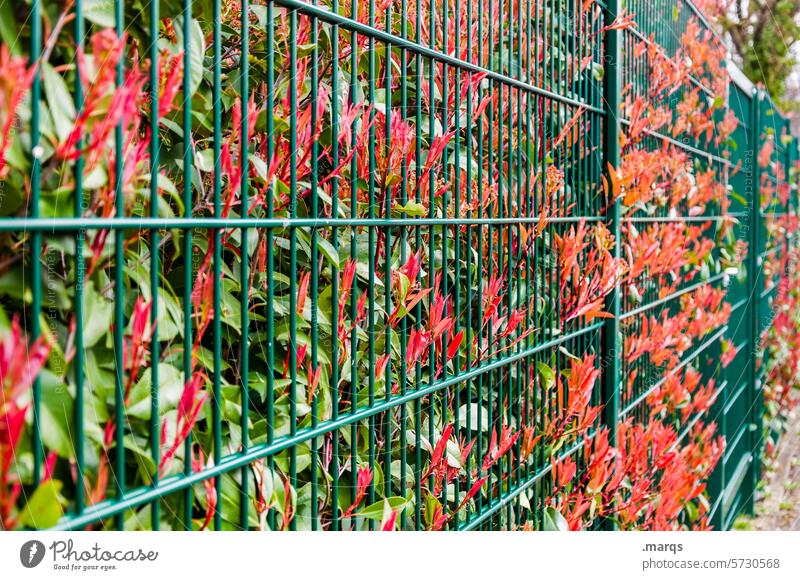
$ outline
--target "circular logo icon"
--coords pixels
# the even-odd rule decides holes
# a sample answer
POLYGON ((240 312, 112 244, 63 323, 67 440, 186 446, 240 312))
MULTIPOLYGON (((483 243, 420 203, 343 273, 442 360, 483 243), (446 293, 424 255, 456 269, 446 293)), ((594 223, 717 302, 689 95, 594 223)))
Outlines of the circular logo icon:
POLYGON ((41 541, 35 540, 30 540, 23 544, 20 550, 20 560, 23 566, 27 568, 33 568, 41 563, 45 555, 45 546, 41 541))

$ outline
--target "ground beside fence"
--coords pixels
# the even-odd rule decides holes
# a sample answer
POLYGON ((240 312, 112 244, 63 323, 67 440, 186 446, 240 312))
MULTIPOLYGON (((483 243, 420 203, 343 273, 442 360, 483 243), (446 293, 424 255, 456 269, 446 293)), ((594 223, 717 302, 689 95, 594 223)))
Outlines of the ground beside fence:
POLYGON ((780 442, 776 459, 771 463, 766 479, 766 487, 761 501, 757 505, 755 518, 740 518, 735 527, 736 529, 747 530, 776 531, 800 530, 800 414, 795 413, 780 442))
POLYGON ((800 362, 792 321, 800 319, 800 302, 787 275, 799 270, 797 198, 799 142, 773 101, 727 62, 725 40, 692 0, 555 3, 457 0, 453 2, 269 1, 152 2, 142 22, 139 3, 107 0, 101 16, 84 1, 60 5, 34 0, 13 5, 11 21, 27 23, 1 39, 0 79, 25 79, 0 104, 0 162, 0 529, 453 529, 727 529, 748 503, 761 472, 764 425, 782 408, 800 362))

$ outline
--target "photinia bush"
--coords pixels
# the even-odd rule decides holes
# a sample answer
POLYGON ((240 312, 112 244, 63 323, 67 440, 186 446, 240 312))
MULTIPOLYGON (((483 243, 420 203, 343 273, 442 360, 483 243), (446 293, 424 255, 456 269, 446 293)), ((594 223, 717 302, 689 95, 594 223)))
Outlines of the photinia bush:
MULTIPOLYGON (((86 13, 87 42, 77 45, 65 26, 77 17, 71 4, 45 6, 45 57, 29 64, 22 43, 31 39, 25 4, 14 5, 0 52, 0 217, 31 216, 34 185, 42 218, 163 218, 164 229, 89 229, 80 233, 45 232, 35 256, 30 231, 0 232, 0 373, 0 505, 3 528, 48 527, 77 511, 81 495, 89 512, 161 480, 204 472, 253 449, 265 451, 253 460, 145 505, 132 504, 118 514, 125 529, 458 529, 462 527, 588 530, 612 522, 624 529, 706 529, 710 507, 705 488, 725 445, 708 416, 719 392, 719 374, 738 354, 725 332, 733 311, 723 281, 744 262, 748 247, 735 239, 726 162, 737 120, 727 108, 728 78, 723 44, 693 16, 668 53, 629 11, 606 23, 598 4, 584 1, 562 15, 528 3, 486 1, 486 10, 468 11, 464 2, 317 2, 316 6, 449 57, 437 59, 267 1, 223 1, 218 31, 207 2, 186 16, 176 1, 161 2, 161 20, 148 26, 134 16, 141 2, 125 3, 127 33, 116 35, 112 3, 97 3, 86 13), (623 78, 619 167, 602 166, 603 34, 611 29, 625 35, 623 78), (599 345, 609 296, 619 287, 622 307, 620 399, 623 412, 613 430, 604 424, 600 382, 608 363, 599 345), (32 385, 37 376, 41 391, 41 443, 47 465, 35 466, 32 385), (51 507, 43 514, 26 509, 22 489, 48 495, 51 507), (215 227, 169 227, 181 217, 224 220, 215 227), (41 337, 27 339, 19 323, 40 314, 41 337), (615 202, 622 210, 618 236, 603 221, 615 202), (42 312, 33 312, 31 287, 43 288, 42 312), (39 108, 40 143, 32 145, 33 107, 39 108), (80 415, 85 440, 73 441, 69 430, 80 415), (705 347, 719 350, 720 360, 705 365, 705 347), (43 88, 36 103, 31 88, 37 74, 43 88), (34 261, 41 264, 41 280, 30 279, 34 261), (262 225, 234 228, 243 217, 262 225)), ((773 396, 780 400, 790 379, 772 369, 773 396)), ((789 314, 779 327, 775 332, 788 341, 789 314)), ((100 518, 92 527, 111 528, 121 523, 100 518)))

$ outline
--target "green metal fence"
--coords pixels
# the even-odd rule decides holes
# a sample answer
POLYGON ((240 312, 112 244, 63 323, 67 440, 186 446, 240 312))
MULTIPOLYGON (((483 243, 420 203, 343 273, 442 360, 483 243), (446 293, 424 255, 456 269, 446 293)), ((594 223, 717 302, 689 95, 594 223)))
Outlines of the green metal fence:
POLYGON ((744 511, 752 512, 756 487, 762 476, 761 462, 764 446, 762 423, 765 361, 759 359, 765 335, 772 322, 778 284, 782 275, 780 263, 792 242, 777 226, 783 218, 796 213, 796 185, 797 139, 791 135, 789 120, 782 115, 767 94, 734 70, 728 105, 740 121, 734 137, 737 149, 731 160, 739 164, 730 181, 733 190, 741 193, 742 198, 731 206, 741 215, 736 234, 749 241, 750 252, 746 279, 738 278, 728 289, 729 300, 741 317, 732 318, 734 342, 741 353, 726 370, 725 387, 715 413, 726 437, 727 447, 714 482, 717 486, 716 521, 720 528, 730 528, 736 516, 744 511), (771 142, 775 146, 767 158, 759 159, 771 142))
MULTIPOLYGON (((182 51, 184 71, 198 68, 208 92, 180 102, 168 139, 154 114, 149 122, 149 183, 161 183, 160 167, 178 163, 173 211, 164 213, 157 186, 132 209, 118 179, 113 213, 93 215, 83 156, 76 157, 70 211, 40 192, 42 156, 28 146, 31 192, 27 217, 1 217, 0 232, 21 236, 32 257, 59 249, 76 328, 48 331, 47 260, 30 259, 24 275, 26 326, 33 339, 46 333, 73 351, 68 374, 41 377, 33 387, 29 489, 41 481, 50 438, 42 434, 59 416, 67 428, 74 481, 93 480, 103 459, 93 450, 103 424, 112 426, 107 443, 109 490, 93 500, 82 484, 63 491, 69 500, 56 528, 191 528, 213 490, 218 498, 211 527, 219 530, 259 527, 258 495, 279 488, 285 503, 264 510, 267 526, 309 529, 377 528, 382 514, 340 515, 364 487, 369 507, 391 497, 402 530, 429 528, 422 488, 434 480, 425 462, 446 425, 454 425, 453 441, 474 442, 481 459, 505 426, 542 428, 557 414, 557 403, 529 388, 569 368, 574 355, 593 353, 603 381, 592 397, 612 435, 623 418, 648 422, 648 396, 668 379, 653 361, 626 362, 622 356, 632 336, 647 332, 646 320, 674 311, 680 299, 704 284, 727 289, 731 320, 688 349, 674 373, 691 366, 717 385, 710 413, 728 444, 710 485, 712 524, 726 529, 751 503, 760 472, 760 380, 755 368, 760 333, 769 325, 776 280, 762 275, 763 264, 785 252, 785 239, 768 235, 768 220, 795 207, 784 200, 793 199, 797 141, 788 136, 788 123, 763 92, 734 75, 727 104, 739 121, 732 144, 701 136, 692 142, 652 131, 644 140, 648 148, 676 147, 736 193, 727 212, 716 207, 696 216, 679 206, 651 214, 605 205, 603 183, 607 168, 621 164, 620 136, 633 121, 622 117, 626 97, 647 93, 652 54, 635 49, 643 43, 669 58, 690 22, 712 30, 690 1, 630 0, 624 4, 636 28, 607 28, 623 14, 620 0, 362 2, 282 0, 241 2, 238 30, 230 29, 231 5, 217 0, 131 4, 76 1, 71 25, 75 45, 105 25, 151 42, 137 46, 154 64, 165 56, 154 38, 171 36, 182 51), (644 276, 637 296, 620 287, 606 297, 607 319, 568 318, 560 292, 554 241, 583 223, 605 223, 618 241, 653 223, 711 224, 701 235, 711 241, 733 217, 735 237, 750 242, 745 270, 709 272, 662 293, 669 281, 644 276), (180 469, 163 471, 162 419, 177 408, 176 384, 181 388, 202 367, 210 388, 198 429, 176 451, 180 469), (127 405, 125 350, 137 295, 153 301, 148 359, 136 412, 127 405), (225 180, 223 130, 233 103, 250 95, 268 112, 254 119, 240 114, 238 131, 245 136, 255 123, 270 137, 262 143, 244 139, 229 153, 242 159, 238 184, 225 180), (395 326, 386 322, 397 306, 393 274, 417 255, 422 264, 402 282, 423 296, 395 326), (408 355, 435 316, 436 296, 450 327, 418 356, 408 355), (253 182, 251 174, 281 155, 287 160, 285 188, 253 182), (206 254, 214 313, 207 322, 193 307, 206 254), (89 339, 99 303, 110 307, 111 343, 89 339), (90 281, 92 248, 104 231, 104 290, 90 281), (725 369, 718 364, 723 336, 730 335, 739 353, 725 369), (195 442, 210 450, 210 460, 197 469, 190 462, 195 442), (775 141, 770 164, 761 168, 756 161, 766 140, 775 141), (489 291, 499 296, 489 325, 482 318, 489 291), (493 322, 517 315, 523 322, 507 333, 493 322), (438 160, 425 164, 448 131, 454 132, 438 160), (394 149, 401 151, 391 183, 384 178, 394 149), (226 205, 228 190, 238 185, 244 193, 232 208, 226 205), (765 183, 773 185, 775 202, 760 203, 765 183), (400 126, 413 132, 404 143, 391 142, 400 126), (482 357, 455 342, 486 344, 482 357), (327 144, 303 136, 318 124, 327 144), (357 465, 373 474, 366 486, 359 485, 357 465), (281 65, 306 81, 275 73, 281 65), (585 58, 597 66, 576 67, 585 58)), ((498 492, 480 495, 446 524, 455 529, 542 528, 542 505, 551 488, 551 457, 541 444, 521 460, 524 440, 516 439, 513 454, 487 467, 498 492)), ((50 31, 62 6, 31 0, 25 50, 34 63, 46 49, 42 23, 50 31)), ((30 144, 38 144, 53 123, 41 70, 31 87, 30 144)), ((476 478, 468 474, 435 491, 445 506, 462 498, 476 478)), ((123 174, 125 145, 122 127, 114 132, 115 170, 123 174)), ((158 67, 150 67, 150 110, 159 109, 158 67)), ((78 112, 87 98, 75 73, 68 88, 78 112)), ((704 97, 715 92, 694 76, 671 99, 696 86, 704 97)), ((584 440, 557 452, 584 460, 584 440)), ((183 94, 199 93, 192 74, 183 76, 183 94)), ((121 88, 127 69, 121 59, 115 81, 121 88)), ((699 417, 690 417, 681 436, 699 417)))

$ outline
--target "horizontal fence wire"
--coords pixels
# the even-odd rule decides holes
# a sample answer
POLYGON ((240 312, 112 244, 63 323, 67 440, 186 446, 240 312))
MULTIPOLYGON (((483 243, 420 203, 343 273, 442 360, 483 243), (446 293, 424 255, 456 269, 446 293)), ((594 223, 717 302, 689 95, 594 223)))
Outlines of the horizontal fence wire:
MULTIPOLYGON (((27 117, 30 196, 25 207, 0 216, 0 236, 26 251, 25 263, 0 275, 4 311, 23 313, 29 335, 52 342, 51 361, 32 386, 29 439, 24 445, 26 494, 58 475, 62 515, 46 526, 58 529, 380 529, 395 512, 397 529, 545 529, 563 464, 574 460, 578 474, 590 467, 592 449, 608 431, 619 446, 632 426, 657 421, 656 396, 676 380, 710 385, 707 408, 677 410, 676 444, 694 437, 696 426, 713 420, 727 445, 709 485, 708 520, 719 529, 750 508, 758 479, 763 386, 754 352, 768 325, 787 244, 779 226, 781 213, 794 214, 796 146, 786 120, 765 93, 726 81, 724 103, 715 114, 739 120, 731 139, 674 130, 686 95, 713 100, 721 91, 713 74, 697 69, 673 87, 658 85, 656 71, 685 56, 687 30, 699 30, 710 46, 723 47, 717 32, 691 2, 540 0, 391 1, 273 0, 151 2, 141 14, 122 0, 101 4, 77 0, 56 41, 74 46, 74 58, 35 68, 27 117), (724 193, 696 207, 685 197, 656 204, 608 201, 613 176, 640 159, 668 150, 695 183, 724 193), (609 231, 619 263, 643 259, 639 276, 594 297, 613 317, 579 310, 579 273, 596 268, 594 247, 609 231), (555 446, 541 440, 558 426, 569 382, 581 371, 601 377, 585 403, 602 410, 584 430, 567 431, 555 446), (119 116, 103 137, 109 149, 95 149, 95 132, 59 135, 64 114, 99 116, 115 93, 129 96, 146 115, 119 116), (686 236, 706 258, 675 267, 663 252, 641 258, 646 243, 665 235, 686 236), (722 309, 730 312, 695 334, 665 326, 685 308, 722 309), (642 99, 670 115, 662 128, 639 131, 642 99), (658 361, 641 338, 673 333, 672 357, 658 361), (742 268, 724 265, 736 239, 749 242, 742 268), (584 235, 573 270, 564 268, 566 245, 584 235), (65 179, 53 166, 66 141, 72 147, 65 179), (103 73, 109 92, 103 102, 94 91, 103 73), (718 363, 730 347, 737 353, 725 367, 718 363), (614 26, 629 14, 632 26, 614 26)), ((22 53, 33 63, 56 52, 49 38, 59 7, 32 0, 22 53)), ((654 182, 645 195, 669 197, 654 182)))

